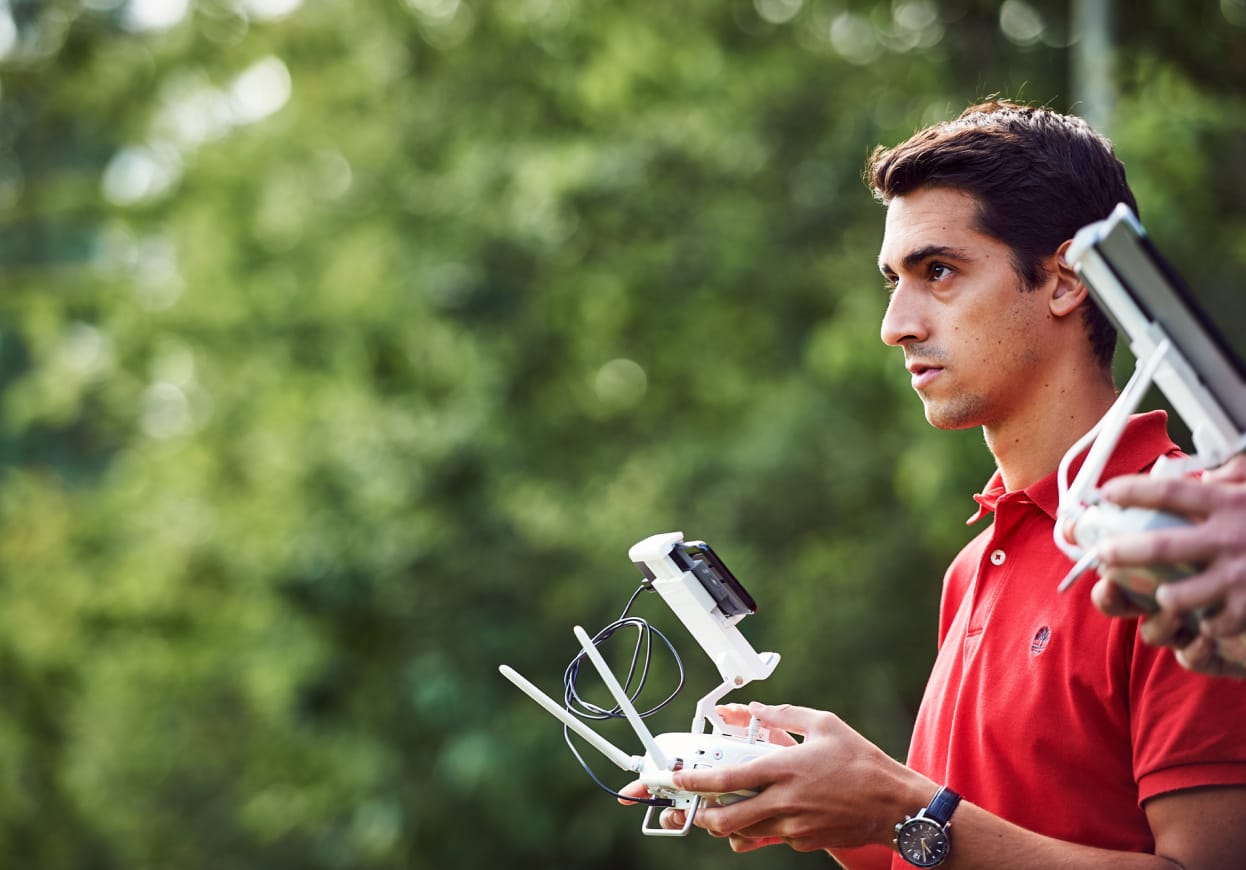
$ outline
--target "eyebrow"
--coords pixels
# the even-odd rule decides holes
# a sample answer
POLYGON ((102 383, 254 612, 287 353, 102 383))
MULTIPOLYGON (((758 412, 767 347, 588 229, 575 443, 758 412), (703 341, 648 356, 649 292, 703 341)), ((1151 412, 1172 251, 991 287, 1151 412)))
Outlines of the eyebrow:
MULTIPOLYGON (((910 270, 916 267, 926 260, 934 258, 963 261, 962 262, 972 259, 966 249, 943 245, 928 245, 911 251, 902 258, 902 269, 910 270)), ((883 274, 893 273, 888 264, 881 262, 877 265, 883 274)))

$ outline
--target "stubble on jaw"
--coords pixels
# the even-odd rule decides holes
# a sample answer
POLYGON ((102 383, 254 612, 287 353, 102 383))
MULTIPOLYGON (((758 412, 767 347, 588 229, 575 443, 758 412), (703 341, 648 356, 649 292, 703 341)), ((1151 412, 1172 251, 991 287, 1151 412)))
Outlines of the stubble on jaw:
MULTIPOLYGON (((978 392, 958 391, 942 401, 921 396, 927 420, 933 427, 944 430, 957 430, 981 426, 989 426, 996 422, 1001 410, 1001 403, 1008 397, 992 396, 978 392)), ((1028 344, 1013 349, 1007 366, 1024 377, 1037 377, 1041 370, 1041 357, 1036 348, 1028 344)), ((1024 390, 1027 385, 1016 383, 1016 392, 1024 390)))
POLYGON ((960 430, 980 425, 990 404, 984 397, 974 394, 960 394, 946 402, 934 402, 923 397, 926 420, 935 428, 945 430, 960 430))

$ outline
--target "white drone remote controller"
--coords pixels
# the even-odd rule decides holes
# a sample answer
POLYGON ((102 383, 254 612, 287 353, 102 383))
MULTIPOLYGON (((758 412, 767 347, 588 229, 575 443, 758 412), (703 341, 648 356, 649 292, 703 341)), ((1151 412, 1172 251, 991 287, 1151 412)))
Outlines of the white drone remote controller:
POLYGON ((752 796, 752 792, 708 794, 684 791, 675 787, 672 776, 681 769, 712 768, 746 763, 781 748, 767 741, 755 718, 746 730, 725 725, 713 707, 727 692, 770 674, 780 659, 777 653, 756 653, 735 624, 755 608, 753 601, 707 545, 702 542, 685 543, 681 531, 648 537, 631 548, 628 555, 711 657, 723 677, 723 683, 699 701, 690 731, 652 735, 588 634, 578 625, 573 632, 646 750, 644 756, 631 756, 608 741, 512 668, 501 664, 500 673, 619 768, 636 774, 652 796, 686 812, 685 824, 679 829, 666 829, 651 823, 656 805, 651 803, 641 824, 642 833, 652 836, 686 836, 698 810, 707 800, 725 804, 752 796))
MULTIPOLYGON (((1063 591, 1084 573, 1098 567, 1096 545, 1111 536, 1190 524, 1189 518, 1154 510, 1119 507, 1100 500, 1098 484, 1127 421, 1153 383, 1158 386, 1190 430, 1196 455, 1179 461, 1158 460, 1151 473, 1156 476, 1176 475, 1218 466, 1246 445, 1246 364, 1172 266, 1162 257, 1131 210, 1121 203, 1107 219, 1087 225, 1076 234, 1065 256, 1103 310, 1126 338, 1137 363, 1135 373, 1101 421, 1065 453, 1057 476, 1060 497, 1054 534, 1055 544, 1076 563, 1058 587, 1063 591), (1085 459, 1075 479, 1069 483, 1070 465, 1085 452, 1085 459)), ((1152 565, 1114 573, 1113 578, 1132 601, 1147 610, 1156 610, 1155 591, 1160 583, 1181 579, 1199 570, 1195 565, 1152 565)), ((1187 629, 1196 633, 1198 614, 1192 614, 1187 629)))

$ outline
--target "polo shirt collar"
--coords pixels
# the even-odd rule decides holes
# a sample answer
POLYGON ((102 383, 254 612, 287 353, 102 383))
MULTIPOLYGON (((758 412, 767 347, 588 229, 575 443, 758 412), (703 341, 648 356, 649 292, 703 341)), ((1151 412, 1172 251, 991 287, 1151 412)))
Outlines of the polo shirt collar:
MULTIPOLYGON (((1162 409, 1131 416, 1117 445, 1109 459, 1103 477, 1106 479, 1123 474, 1138 473, 1150 467, 1159 456, 1175 452, 1180 448, 1167 435, 1167 413, 1162 409)), ((1025 497, 1054 519, 1058 506, 1057 472, 1053 472, 1022 491, 1025 497)), ((997 469, 982 492, 973 496, 980 508, 965 523, 970 526, 995 511, 1001 499, 1010 494, 1005 490, 1001 474, 997 469)), ((1088 449, 1070 464, 1069 479, 1073 479, 1083 463, 1088 449)))

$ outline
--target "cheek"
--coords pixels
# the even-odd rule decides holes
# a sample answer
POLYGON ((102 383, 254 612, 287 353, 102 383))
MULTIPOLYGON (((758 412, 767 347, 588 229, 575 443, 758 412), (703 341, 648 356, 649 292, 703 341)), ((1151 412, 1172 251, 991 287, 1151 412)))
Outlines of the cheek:
POLYGON ((1033 322, 1023 310, 1012 309, 1002 314, 997 311, 972 312, 948 325, 948 336, 970 357, 974 358, 984 371, 1015 372, 1019 369, 1030 369, 1038 365, 1042 358, 1039 343, 1042 330, 1035 329, 1033 322))
POLYGON ((1009 325, 1011 353, 1028 365, 1036 364, 1042 359, 1041 346, 1047 331, 1046 327, 1052 318, 1045 308, 1040 311, 1035 311, 1035 305, 1039 304, 1039 297, 1032 293, 1019 294, 1017 301, 1009 310, 1009 325))
POLYGON ((1017 292, 1015 299, 1001 308, 984 305, 974 310, 965 312, 955 323, 955 328, 962 337, 981 346, 1007 351, 1033 345, 1045 331, 1041 315, 1034 310, 1034 301, 1030 295, 1017 292))

